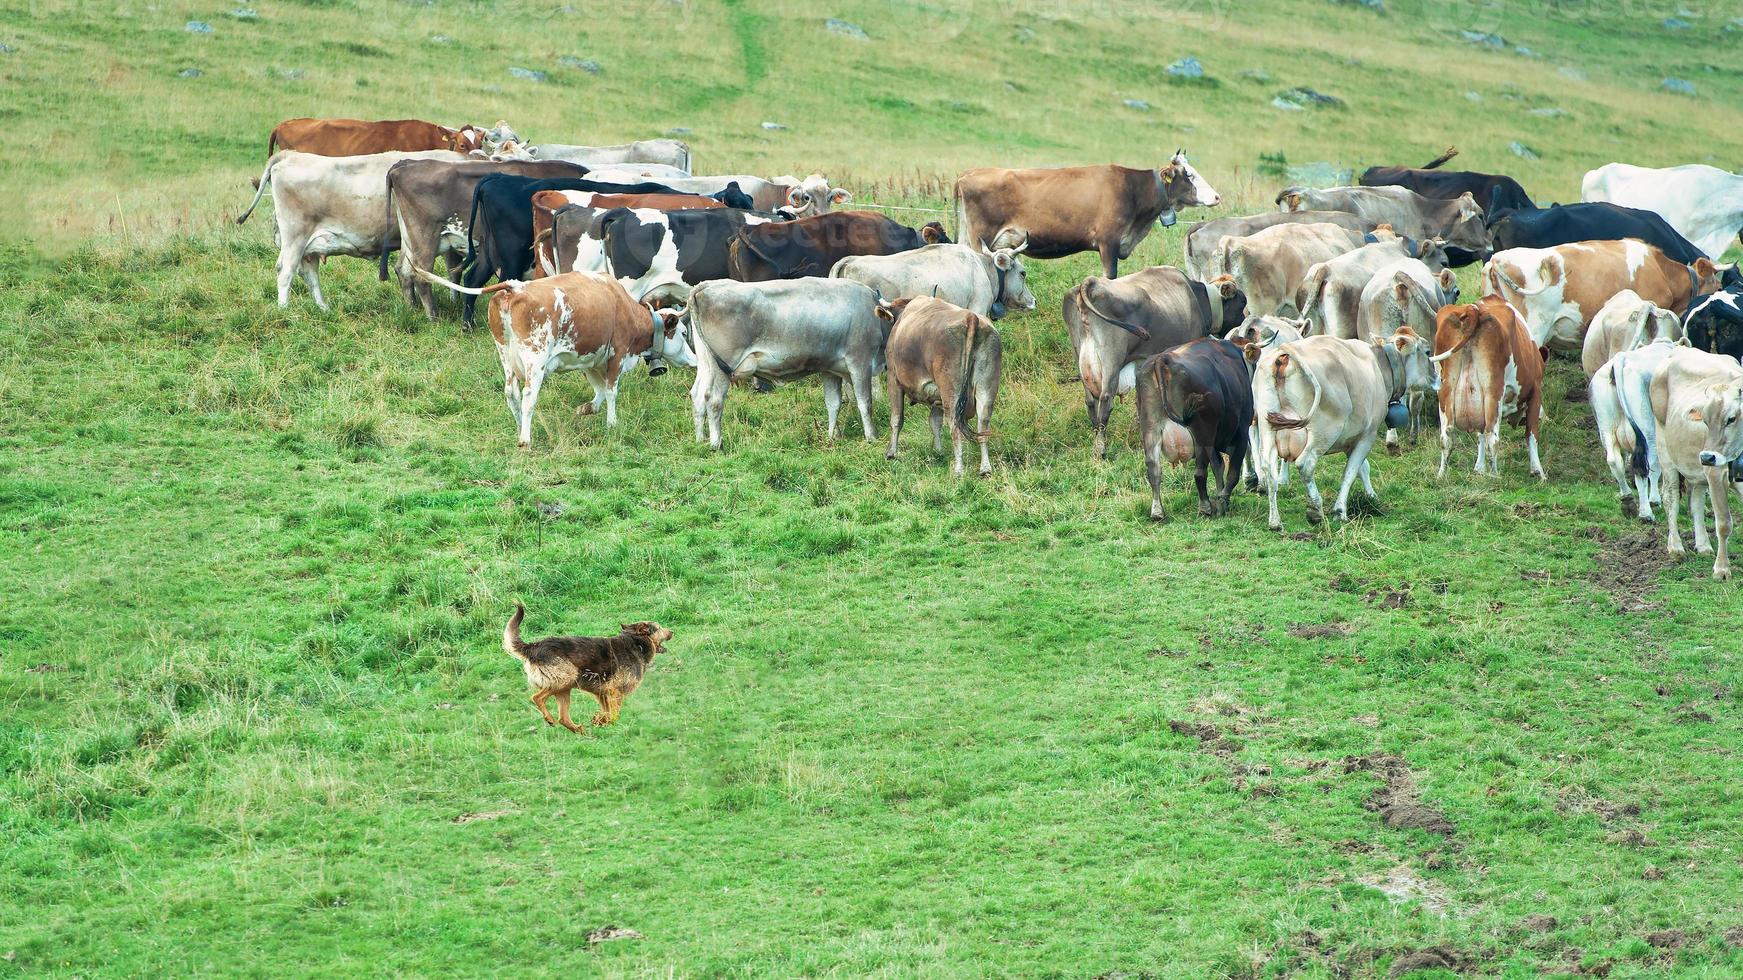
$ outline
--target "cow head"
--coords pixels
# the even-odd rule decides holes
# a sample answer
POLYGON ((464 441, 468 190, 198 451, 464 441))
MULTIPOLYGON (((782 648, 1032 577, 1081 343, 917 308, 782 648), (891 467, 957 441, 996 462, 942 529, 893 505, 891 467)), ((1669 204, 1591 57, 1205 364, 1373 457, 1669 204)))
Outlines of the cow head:
MULTIPOLYGON (((1439 373, 1437 365, 1431 358, 1431 344, 1408 326, 1400 326, 1392 336, 1374 339, 1376 345, 1388 349, 1383 352, 1387 361, 1397 366, 1393 369, 1401 376, 1405 392, 1436 391, 1439 387, 1439 373)), ((1395 385, 1399 379, 1395 378, 1390 382, 1395 385)))
POLYGON ((650 364, 650 375, 663 374, 667 363, 685 367, 694 367, 696 363, 692 338, 688 335, 687 308, 682 306, 669 306, 659 307, 644 302, 644 308, 648 309, 652 323, 652 339, 646 358, 650 364))
POLYGON ((799 217, 828 213, 832 207, 851 204, 853 197, 850 191, 837 187, 831 187, 827 179, 820 174, 814 173, 801 180, 790 175, 775 178, 773 183, 788 186, 787 205, 799 217))
POLYGON ((1163 199, 1164 209, 1157 219, 1165 228, 1175 224, 1177 208, 1194 206, 1213 207, 1221 204, 1221 196, 1188 162, 1183 150, 1178 148, 1167 164, 1156 171, 1159 190, 1163 199))
POLYGON ((491 147, 488 152, 480 151, 473 155, 483 155, 493 162, 516 161, 530 161, 535 159, 530 149, 512 138, 495 144, 486 144, 491 147))
POLYGON ((1222 274, 1205 285, 1212 319, 1207 332, 1213 335, 1220 333, 1226 324, 1241 324, 1247 317, 1247 299, 1234 278, 1227 274, 1222 274))
POLYGON ((1720 265, 1703 256, 1689 266, 1697 284, 1696 295, 1703 295, 1718 291, 1723 288, 1727 279, 1737 268, 1736 264, 1720 265))
POLYGON ((1280 191, 1274 201, 1280 212, 1295 212, 1307 210, 1304 199, 1304 188, 1298 187, 1290 187, 1280 191))
POLYGON ((1466 192, 1454 201, 1447 228, 1444 234, 1445 243, 1481 256, 1490 254, 1491 239, 1483 210, 1470 192, 1466 192))
POLYGON ((1711 467, 1732 466, 1732 473, 1736 472, 1735 464, 1743 457, 1743 382, 1732 380, 1712 385, 1706 389, 1705 407, 1690 408, 1689 419, 1706 425, 1707 439, 1698 459, 1702 465, 1711 467))
POLYGON ((927 245, 936 244, 952 244, 951 240, 942 223, 937 221, 933 221, 925 224, 919 231, 919 235, 922 242, 927 245))
POLYGON ((1223 338, 1239 347, 1251 373, 1264 349, 1301 339, 1311 324, 1307 318, 1295 319, 1271 315, 1254 315, 1246 317, 1239 325, 1227 331, 1223 338))
POLYGON ((476 151, 480 151, 484 148, 486 134, 484 130, 470 124, 466 124, 455 130, 449 131, 444 138, 453 151, 465 154, 470 154, 476 151))
POLYGON ((989 249, 982 245, 982 251, 992 260, 996 285, 995 299, 989 313, 992 319, 1000 319, 1010 304, 1025 310, 1034 310, 1037 301, 1028 288, 1025 268, 1019 254, 1029 246, 1026 239, 1016 248, 989 249))
POLYGON ((1407 254, 1422 261, 1432 271, 1438 272, 1445 269, 1449 263, 1446 241, 1440 238, 1430 238, 1418 241, 1405 236, 1402 240, 1407 254))

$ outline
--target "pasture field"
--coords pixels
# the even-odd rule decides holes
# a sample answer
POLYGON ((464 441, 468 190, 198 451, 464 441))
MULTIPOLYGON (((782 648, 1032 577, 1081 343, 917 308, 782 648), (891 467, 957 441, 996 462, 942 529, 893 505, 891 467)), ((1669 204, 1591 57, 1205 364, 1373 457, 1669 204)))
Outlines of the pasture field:
MULTIPOLYGON (((1137 6, 973 5, 966 16, 923 5, 648 4, 637 16, 676 18, 677 41, 533 4, 258 3, 258 20, 233 21, 221 5, 1 3, 0 108, 9 130, 49 113, 50 152, 0 140, 0 206, 10 208, 0 265, 0 975, 350 974, 1280 976, 1496 975, 1733 976, 1743 971, 1743 794, 1738 784, 1743 597, 1701 557, 1670 563, 1660 531, 1622 518, 1595 443, 1577 364, 1552 364, 1543 484, 1526 476, 1522 438, 1507 431, 1501 480, 1472 476, 1468 437, 1441 482, 1429 442, 1373 461, 1380 498, 1347 523, 1309 528, 1298 484, 1284 498, 1285 535, 1266 531, 1262 499, 1241 491, 1227 520, 1200 520, 1186 471, 1170 471, 1169 524, 1151 524, 1130 398, 1115 409, 1110 460, 1096 462, 1057 302, 1093 258, 1029 264, 1039 308, 1001 321, 1007 359, 988 480, 954 480, 912 415, 898 462, 860 440, 852 409, 830 445, 816 383, 729 395, 722 454, 691 442, 686 370, 625 381, 617 430, 574 413, 592 394, 578 375, 545 387, 529 452, 517 451, 490 342, 408 310, 367 261, 333 260, 323 271, 333 311, 275 307, 266 223, 228 227, 277 118, 305 113, 509 119, 527 133, 626 139, 691 125, 698 159, 731 171, 824 170, 879 203, 941 208, 947 175, 963 165, 1157 157, 1183 142, 1234 213, 1264 209, 1279 179, 1254 172, 1259 156, 1414 164, 1457 141, 1468 167, 1511 171, 1541 198, 1573 199, 1582 170, 1617 157, 1655 164, 1740 157, 1738 33, 1660 30, 1654 6, 1365 8, 1254 2, 1161 15, 1137 6), (654 618, 678 632, 614 727, 581 738, 541 724, 497 638, 515 599, 527 602, 529 638, 654 618), (1287 114, 1266 108, 1270 90, 1299 83, 1349 98, 1349 109, 1287 114), (1549 55, 1542 60, 1470 46, 1443 31, 1477 25, 1549 55), (1220 83, 1171 86, 1160 66, 1192 53, 1220 83), (822 33, 825 15, 863 24, 869 43, 822 33), (598 77, 551 66, 568 52, 602 61, 598 77), (1693 101, 1656 90, 1671 73, 1701 86, 1693 101), (635 74, 677 46, 687 53, 671 73, 635 74), (508 64, 550 71, 543 87, 507 78, 508 64), (1545 151, 1529 163, 1505 152, 1513 138, 1545 151), (608 925, 643 938, 590 943, 608 925), (1573 118, 1529 116, 1551 99, 1573 118)), ((1185 222, 1152 235, 1125 268, 1178 260, 1185 222)))

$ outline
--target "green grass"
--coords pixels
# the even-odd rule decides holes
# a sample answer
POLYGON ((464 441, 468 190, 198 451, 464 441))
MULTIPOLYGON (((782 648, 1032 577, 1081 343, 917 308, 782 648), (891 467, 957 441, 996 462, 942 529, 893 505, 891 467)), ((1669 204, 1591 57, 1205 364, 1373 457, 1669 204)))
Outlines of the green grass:
MULTIPOLYGON (((1446 946, 1474 973, 1518 976, 1607 963, 1613 976, 1734 976, 1743 960, 1724 935, 1743 920, 1737 721, 1743 600, 1699 558, 1666 565, 1659 536, 1620 517, 1568 362, 1552 371, 1545 485, 1526 478, 1520 439, 1508 432, 1501 481, 1472 476, 1469 439, 1440 483, 1430 445, 1375 461, 1379 502, 1348 523, 1310 531, 1298 487, 1285 497, 1286 536, 1266 532, 1261 500, 1241 493, 1228 520, 1199 520, 1185 472, 1171 472, 1168 525, 1151 525, 1129 401, 1116 409, 1112 459, 1095 462, 1056 302, 1093 259, 1031 264, 1040 309, 1002 321, 1007 361, 988 480, 955 481, 912 423, 899 462, 853 436, 828 444, 816 384, 729 396, 723 454, 692 443, 684 371, 625 382, 618 429, 573 414, 591 393, 572 375, 544 389, 531 452, 517 452, 489 340, 408 311, 367 262, 335 260, 323 271, 335 311, 274 307, 266 231, 221 229, 276 117, 308 112, 513 118, 525 131, 618 139, 694 124, 698 156, 733 170, 841 169, 864 198, 935 207, 955 167, 1004 160, 1140 159, 1186 141, 1218 187, 1256 210, 1276 183, 1250 173, 1260 154, 1412 162, 1450 142, 1564 200, 1586 166, 1616 156, 1666 163, 1736 150, 1736 83, 1671 67, 1677 58, 1723 63, 1730 36, 1617 38, 1618 20, 1501 19, 1508 39, 1589 61, 1590 87, 1555 97, 1581 118, 1491 125, 1459 92, 1556 83, 1555 65, 1467 48, 1401 2, 1383 19, 1357 7, 1256 5, 1164 15, 1117 5, 1080 24, 1055 7, 931 8, 656 7, 671 31, 620 30, 549 7, 403 4, 268 5, 248 24, 187 4, 105 18, 73 3, 6 7, 0 111, 39 113, 56 90, 71 104, 45 123, 64 153, 21 175, 28 145, 0 140, 0 202, 29 183, 32 214, 8 228, 43 242, 0 249, 0 841, 0 974, 403 973, 1385 976, 1406 952, 1446 946), (595 632, 653 617, 678 633, 614 728, 580 739, 541 724, 496 636, 515 599, 529 604, 528 634, 595 632), (1381 751, 1402 757, 1423 803, 1456 825, 1451 837, 1387 826, 1369 804, 1382 779, 1343 761, 1381 751), (605 74, 525 87, 494 70, 569 51, 602 57, 605 74), (1285 117, 1253 101, 1295 83, 1347 96, 1348 111, 1285 117), (1655 76, 1675 72, 1702 84, 1700 125, 1667 126, 1655 76), (1222 85, 1167 87, 1158 66, 1196 52, 1222 85), (730 101, 667 115, 699 78, 730 101), (824 15, 865 24, 871 45, 822 34, 824 15), (1557 148, 1533 165, 1503 156, 1510 138, 1557 148), (588 948, 587 931, 613 923, 646 937, 588 948), (690 44, 679 71, 636 74, 672 45, 690 44), (267 66, 321 66, 305 83, 265 82, 267 66), (1347 67, 1347 38, 1358 29, 1387 39, 1347 67), (951 57, 897 39, 900 27, 950 41, 951 57), (1147 117, 1118 108, 1113 88, 1159 106, 1147 117), (346 37, 385 56, 320 48, 319 37, 346 37), (131 226, 105 232, 113 192, 131 226), (211 38, 180 33, 196 16, 219 27, 211 38), (1676 949, 1646 942, 1670 927, 1686 931, 1676 949), (1244 65, 1269 65, 1272 84, 1240 79, 1244 65), (199 51, 202 79, 173 77, 199 51)), ((1130 265, 1178 260, 1182 226, 1149 238, 1130 265)))

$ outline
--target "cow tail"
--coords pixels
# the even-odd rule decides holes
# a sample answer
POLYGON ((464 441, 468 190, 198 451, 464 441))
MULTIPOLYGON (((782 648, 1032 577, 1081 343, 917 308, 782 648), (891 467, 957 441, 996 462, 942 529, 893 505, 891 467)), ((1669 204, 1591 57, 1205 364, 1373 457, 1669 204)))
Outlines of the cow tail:
POLYGON ((736 235, 728 244, 727 263, 729 274, 735 279, 744 280, 741 252, 743 245, 742 228, 740 234, 736 235))
POLYGON ((446 287, 459 293, 474 297, 487 295, 506 289, 518 289, 526 284, 522 280, 508 279, 488 286, 476 288, 462 285, 451 281, 429 270, 414 267, 414 272, 429 281, 446 287))
POLYGON ((1152 378, 1156 385, 1163 415, 1170 421, 1178 425, 1184 426, 1188 423, 1176 410, 1169 395, 1169 384, 1173 363, 1171 354, 1165 353, 1155 359, 1151 369, 1152 378))
POLYGON ((1535 295, 1548 288, 1547 284, 1536 290, 1528 290, 1521 284, 1508 275, 1503 263, 1490 262, 1488 266, 1492 280, 1491 285, 1504 285, 1509 289, 1521 296, 1535 295))
POLYGON ((1307 412, 1300 417, 1292 417, 1285 415, 1280 411, 1268 411, 1266 416, 1267 422, 1275 428, 1292 429, 1305 427, 1316 412, 1322 398, 1322 388, 1319 381, 1306 364, 1298 363, 1285 351, 1278 356, 1273 367, 1273 377, 1278 394, 1278 408, 1282 408, 1282 389, 1288 371, 1292 363, 1308 380, 1314 393, 1307 412))
POLYGON ((1431 170, 1436 169, 1450 160, 1459 154, 1459 149, 1455 146, 1449 146, 1441 155, 1425 165, 1420 169, 1431 170))
POLYGON ((1623 415, 1627 420, 1633 434, 1634 448, 1630 456, 1630 470, 1635 477, 1644 478, 1648 476, 1650 467, 1648 462, 1646 440, 1643 432, 1637 423, 1628 403, 1627 391, 1616 365, 1612 362, 1610 366, 1611 378, 1623 415))
POLYGON ((479 190, 485 182, 481 181, 479 185, 475 186, 467 224, 467 253, 462 265, 463 270, 469 269, 476 263, 476 243, 479 237, 479 231, 477 223, 480 196, 479 190))
MULTIPOLYGON (((393 187, 392 172, 390 168, 386 178, 386 209, 386 226, 391 230, 398 226, 395 220, 393 202, 393 187)), ((379 258, 378 271, 378 280, 384 282, 389 280, 389 251, 385 246, 385 241, 379 258)), ((401 245, 402 250, 404 246, 403 239, 401 245)))
MULTIPOLYGON (((1308 277, 1298 289, 1295 298, 1297 316, 1310 317, 1318 310, 1329 279, 1328 273, 1323 264, 1318 264, 1311 270, 1308 277)), ((1324 332, 1325 326, 1324 319, 1322 314, 1319 332, 1324 332)))
POLYGON ((953 411, 954 424, 959 432, 969 435, 966 425, 969 396, 972 389, 972 378, 974 349, 977 338, 977 328, 980 318, 977 314, 970 312, 967 317, 961 362, 953 411))
POLYGON ((269 158, 277 152, 278 131, 276 126, 269 136, 269 158))
MULTIPOLYGON (((965 244, 974 245, 969 239, 969 233, 967 207, 963 194, 960 180, 958 180, 953 189, 956 207, 957 229, 957 241, 965 244)), ((1739 237, 1743 237, 1742 231, 1739 237)))
POLYGON ((250 205, 235 221, 239 225, 244 223, 258 204, 265 193, 276 161, 276 155, 268 160, 258 182, 257 191, 250 205))

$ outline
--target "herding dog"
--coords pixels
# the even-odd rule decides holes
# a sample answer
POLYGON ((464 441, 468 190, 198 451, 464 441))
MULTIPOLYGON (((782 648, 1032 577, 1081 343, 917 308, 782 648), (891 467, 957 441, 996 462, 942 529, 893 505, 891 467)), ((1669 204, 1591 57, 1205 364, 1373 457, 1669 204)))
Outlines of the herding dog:
POLYGON ((656 654, 664 652, 663 644, 675 634, 651 621, 623 625, 618 637, 558 636, 525 644, 518 631, 524 615, 524 606, 519 603, 506 625, 503 636, 504 650, 523 662, 525 675, 534 692, 530 698, 548 725, 560 724, 576 734, 585 730, 570 719, 571 692, 577 686, 598 699, 601 709, 591 720, 595 727, 615 723, 624 699, 635 690, 656 654), (544 701, 554 696, 559 706, 558 719, 553 719, 544 701))

